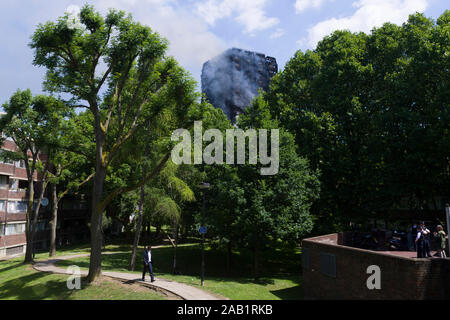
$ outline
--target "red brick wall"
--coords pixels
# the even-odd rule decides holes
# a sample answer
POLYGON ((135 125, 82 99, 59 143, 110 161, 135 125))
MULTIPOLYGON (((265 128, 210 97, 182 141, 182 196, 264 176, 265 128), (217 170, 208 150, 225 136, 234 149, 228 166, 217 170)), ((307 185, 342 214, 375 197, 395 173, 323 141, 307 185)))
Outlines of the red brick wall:
POLYGON ((16 144, 13 141, 6 139, 3 144, 2 148, 12 151, 15 151, 17 148, 16 144))
MULTIPOLYGON (((25 168, 16 167, 15 170, 14 177, 16 178, 27 179, 27 175, 26 170, 25 168)), ((35 171, 35 176, 34 174, 35 179, 37 178, 37 174, 35 171)))
POLYGON ((17 221, 26 221, 26 213, 9 213, 8 212, 7 217, 8 222, 17 221))
POLYGON ((2 163, 0 163, 0 173, 9 175, 13 175, 14 173, 14 165, 2 163))
POLYGON ((305 298, 310 299, 404 299, 408 300, 425 299, 450 299, 450 259, 411 259, 365 250, 338 245, 337 241, 342 239, 343 234, 334 234, 304 240, 302 246, 309 249, 310 268, 303 266, 303 284, 305 298), (322 274, 320 260, 320 253, 334 254, 336 258, 336 278, 322 274), (378 265, 381 270, 381 290, 368 290, 366 283, 370 275, 366 273, 369 265, 378 265))
POLYGON ((0 199, 7 199, 8 197, 8 189, 6 189, 0 188, 0 199))
POLYGON ((26 191, 11 191, 10 190, 8 199, 19 200, 26 200, 26 191))
POLYGON ((0 236, 0 247, 7 247, 17 245, 26 244, 26 238, 25 234, 17 234, 19 235, 0 236))

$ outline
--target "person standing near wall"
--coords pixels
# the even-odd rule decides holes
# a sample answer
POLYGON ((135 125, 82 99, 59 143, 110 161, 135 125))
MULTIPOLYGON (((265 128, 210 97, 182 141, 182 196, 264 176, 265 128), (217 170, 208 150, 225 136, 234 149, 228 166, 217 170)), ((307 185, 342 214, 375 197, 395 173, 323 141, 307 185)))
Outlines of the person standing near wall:
POLYGON ((437 228, 438 231, 434 233, 435 238, 437 238, 438 242, 438 253, 439 257, 444 258, 446 258, 445 247, 446 249, 446 239, 448 238, 443 229, 442 225, 438 225, 437 228))
POLYGON ((430 241, 431 231, 426 227, 424 222, 421 222, 422 231, 424 236, 424 250, 425 252, 424 257, 432 257, 431 252, 431 248, 430 241))
POLYGON ((421 222, 419 227, 415 241, 417 252, 417 258, 424 258, 425 256, 425 241, 423 231, 424 224, 421 222))

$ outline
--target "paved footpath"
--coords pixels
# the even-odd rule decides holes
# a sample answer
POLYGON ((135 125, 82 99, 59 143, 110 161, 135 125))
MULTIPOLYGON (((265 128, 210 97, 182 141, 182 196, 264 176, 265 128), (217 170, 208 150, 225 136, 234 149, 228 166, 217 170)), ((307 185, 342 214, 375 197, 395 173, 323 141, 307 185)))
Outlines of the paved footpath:
MULTIPOLYGON (((184 300, 224 300, 227 298, 219 297, 217 296, 195 287, 189 285, 155 277, 156 282, 150 283, 150 281, 142 282, 140 275, 123 272, 117 272, 103 271, 102 275, 118 279, 135 282, 148 287, 152 287, 166 291, 179 297, 184 300)), ((76 254, 78 255, 61 256, 48 260, 36 262, 33 266, 36 271, 64 274, 69 274, 66 269, 54 265, 59 261, 64 260, 69 260, 77 258, 89 256, 89 254, 76 254)), ((81 269, 81 275, 87 275, 87 271, 81 269)), ((112 253, 102 253, 105 254, 114 254, 112 253)))

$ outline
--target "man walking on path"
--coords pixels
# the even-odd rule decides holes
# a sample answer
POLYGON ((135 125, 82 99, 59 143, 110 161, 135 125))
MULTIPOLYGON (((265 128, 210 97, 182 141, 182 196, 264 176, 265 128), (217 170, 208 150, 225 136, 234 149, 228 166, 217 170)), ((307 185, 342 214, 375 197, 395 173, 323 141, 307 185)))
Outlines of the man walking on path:
POLYGON ((152 263, 153 263, 151 250, 151 246, 149 245, 144 251, 143 259, 144 263, 143 275, 142 276, 142 281, 145 281, 145 275, 148 270, 149 273, 151 278, 151 282, 154 282, 154 276, 152 268, 152 263))

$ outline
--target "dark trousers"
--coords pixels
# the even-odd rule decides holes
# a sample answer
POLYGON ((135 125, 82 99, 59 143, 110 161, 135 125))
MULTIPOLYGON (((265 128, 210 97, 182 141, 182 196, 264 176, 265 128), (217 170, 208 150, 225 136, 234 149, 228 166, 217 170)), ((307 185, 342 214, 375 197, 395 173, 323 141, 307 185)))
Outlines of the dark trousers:
POLYGON ((426 254, 427 257, 432 257, 431 252, 430 242, 429 239, 425 239, 424 244, 424 250, 425 252, 424 257, 425 255, 426 254))
POLYGON ((423 240, 421 238, 417 243, 416 245, 417 249, 417 258, 425 258, 425 244, 423 240))
POLYGON ((143 274, 142 275, 142 280, 145 280, 145 276, 147 271, 149 272, 151 279, 152 282, 154 280, 154 276, 152 268, 152 263, 149 263, 147 266, 144 262, 143 274))

